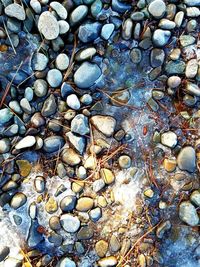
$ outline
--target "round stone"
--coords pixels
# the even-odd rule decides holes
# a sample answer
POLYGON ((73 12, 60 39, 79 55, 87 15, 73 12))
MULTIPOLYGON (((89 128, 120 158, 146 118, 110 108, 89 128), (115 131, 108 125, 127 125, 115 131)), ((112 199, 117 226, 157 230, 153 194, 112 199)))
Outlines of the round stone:
POLYGON ((59 27, 59 34, 62 34, 60 35, 65 34, 69 31, 70 27, 68 22, 63 20, 59 20, 61 21, 58 21, 59 27))
POLYGON ((38 52, 37 54, 36 52, 33 56, 32 61, 32 67, 34 71, 43 71, 47 66, 48 62, 48 58, 43 54, 38 52))
POLYGON ((8 138, 4 138, 0 140, 0 154, 3 154, 9 152, 11 144, 9 139, 8 138))
POLYGON ((36 140, 34 136, 27 136, 25 137, 21 140, 15 145, 15 148, 18 150, 31 147, 35 144, 36 140))
POLYGON ((108 185, 113 183, 115 181, 115 177, 112 171, 106 168, 102 168, 100 172, 100 174, 105 183, 106 184, 108 185))
POLYGON ((36 192, 40 193, 44 192, 45 188, 45 182, 44 177, 40 176, 37 176, 35 179, 34 184, 36 192))
POLYGON ((80 88, 84 88, 83 89, 91 87, 97 80, 101 75, 101 70, 97 64, 86 62, 84 62, 77 70, 74 75, 74 81, 76 85, 80 88))
POLYGON ((154 45, 158 47, 162 47, 166 45, 168 42, 171 36, 171 32, 167 30, 156 29, 153 34, 152 40, 153 40, 154 45))
POLYGON ((63 198, 60 203, 60 207, 63 212, 67 212, 71 211, 75 208, 76 202, 76 197, 74 196, 67 196, 63 198))
POLYGON ((62 226, 64 230, 70 233, 74 233, 77 232, 80 226, 80 222, 77 216, 73 216, 69 214, 63 214, 60 219, 61 226, 62 226))
POLYGON ((104 258, 103 258, 98 261, 98 265, 101 267, 112 267, 116 266, 118 262, 115 256, 109 256, 104 258))
POLYGON ((162 144, 171 148, 174 148, 177 144, 177 135, 173 132, 171 131, 170 131, 163 133, 161 136, 161 142, 162 144))
POLYGON ((65 142, 63 138, 64 137, 58 136, 51 136, 44 139, 44 143, 43 148, 45 152, 49 153, 53 153, 58 151, 64 146, 65 142))
POLYGON ((121 157, 120 155, 118 162, 119 162, 119 166, 123 169, 126 169, 130 167, 131 165, 131 158, 130 157, 126 155, 122 155, 121 157))
POLYGON ((99 240, 95 245, 95 249, 98 256, 102 258, 103 257, 105 256, 108 250, 108 244, 107 242, 103 240, 99 240))
POLYGON ((184 201, 180 204, 179 209, 179 216, 182 221, 191 226, 195 226, 198 225, 199 221, 199 218, 195 207, 188 201, 184 201))
POLYGON ((69 20, 71 26, 73 26, 79 23, 80 22, 87 16, 88 12, 88 7, 85 5, 80 5, 74 9, 71 14, 69 20))
POLYGON ((181 83, 181 78, 178 76, 172 76, 168 78, 167 83, 170 88, 177 88, 181 83))
POLYGON ((91 59, 96 53, 96 49, 94 47, 91 47, 87 48, 80 50, 76 53, 75 59, 78 61, 83 61, 89 59, 91 59))
POLYGON ((93 207, 94 203, 93 199, 89 197, 81 197, 83 198, 79 198, 77 202, 76 209, 79 211, 83 211, 81 212, 86 211, 87 211, 91 209, 93 207))
POLYGON ((59 264, 55 266, 57 267, 76 267, 76 263, 70 259, 66 257, 66 258, 61 259, 58 263, 59 264))
POLYGON ((160 0, 155 0, 153 1, 149 4, 149 5, 148 9, 151 15, 157 19, 162 18, 164 15, 166 11, 166 3, 165 5, 164 1, 160 0))
POLYGON ((52 230, 60 230, 61 228, 60 220, 58 216, 53 216, 51 217, 50 217, 49 221, 49 225, 52 230))
POLYGON ((66 8, 60 3, 56 1, 54 1, 50 3, 50 7, 54 10, 55 10, 57 14, 61 19, 66 20, 68 14, 66 8))
POLYGON ((40 16, 38 22, 38 28, 39 30, 44 36, 47 40, 53 40, 57 38, 59 34, 59 25, 55 17, 48 11, 44 11, 40 16))
POLYGON ((130 56, 133 63, 136 64, 140 63, 142 59, 142 55, 141 50, 137 48, 133 48, 130 53, 130 56))
POLYGON ((69 58, 66 54, 62 53, 60 54, 56 57, 56 62, 55 60, 56 67, 60 70, 66 70, 68 68, 69 64, 69 58))
POLYGON ((20 192, 18 193, 17 193, 13 196, 11 200, 10 205, 13 209, 17 209, 24 205, 26 203, 27 199, 26 195, 24 193, 20 192))
POLYGON ((195 190, 195 192, 194 190, 190 196, 190 199, 192 203, 199 207, 200 207, 200 192, 197 190, 195 190))
POLYGON ((37 79, 34 83, 34 92, 36 96, 41 97, 45 96, 47 94, 48 86, 47 82, 45 80, 41 79, 37 79))
POLYGON ((5 10, 5 14, 10 17, 12 17, 22 21, 25 20, 26 16, 24 8, 20 5, 16 3, 12 3, 14 4, 11 4, 7 6, 6 6, 5 10))
POLYGON ((80 106, 80 102, 78 98, 75 94, 70 94, 72 95, 67 96, 66 102, 69 107, 75 110, 79 110, 81 105, 80 106))
POLYGON ((54 88, 57 87, 59 87, 61 85, 62 81, 62 73, 57 69, 52 69, 48 71, 47 76, 47 80, 50 86, 54 88))
POLYGON ((101 32, 101 37, 106 40, 108 40, 112 34, 114 30, 115 27, 113 23, 108 23, 110 24, 106 24, 102 27, 101 32))
POLYGON ((195 171, 196 167, 196 157, 194 148, 190 146, 185 146, 187 147, 182 148, 179 154, 178 155, 177 159, 178 167, 182 170, 184 170, 192 173, 193 172, 195 171))
POLYGON ((67 148, 63 150, 61 157, 63 162, 66 163, 71 166, 75 166, 79 164, 81 160, 80 156, 72 149, 71 148, 67 148))

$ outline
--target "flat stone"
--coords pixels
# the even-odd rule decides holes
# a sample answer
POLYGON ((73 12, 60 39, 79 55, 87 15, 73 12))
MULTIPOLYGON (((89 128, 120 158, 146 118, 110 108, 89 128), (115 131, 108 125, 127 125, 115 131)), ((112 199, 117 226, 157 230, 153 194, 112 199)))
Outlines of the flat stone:
POLYGON ((186 70, 185 74, 187 78, 191 79, 195 77, 197 73, 198 69, 198 63, 197 59, 192 59, 188 61, 186 65, 186 70))
POLYGON ((182 170, 184 170, 192 173, 193 172, 195 171, 196 167, 196 157, 194 148, 190 146, 185 146, 187 147, 182 148, 178 155, 177 160, 178 167, 182 170))
POLYGON ((36 140, 34 136, 27 136, 25 137, 18 142, 15 146, 16 149, 18 150, 31 147, 36 143, 36 140))
POLYGON ((184 201, 180 204, 179 209, 179 216, 182 221, 191 226, 195 226, 199 224, 199 218, 195 207, 188 201, 184 201))
POLYGON ((78 86, 79 88, 83 88, 83 89, 91 87, 97 80, 101 75, 101 70, 97 64, 86 62, 85 62, 81 64, 81 65, 77 70, 74 75, 74 81, 77 87, 78 86))
POLYGON ((161 49, 159 49, 155 48, 151 50, 150 59, 152 67, 156 68, 157 67, 161 66, 163 63, 165 58, 165 54, 163 50, 161 49))
POLYGON ((168 75, 171 75, 184 74, 185 69, 185 65, 186 65, 184 61, 178 60, 176 61, 171 61, 167 62, 166 66, 165 64, 165 69, 168 75))
POLYGON ((115 27, 113 23, 107 23, 109 24, 104 24, 101 30, 101 36, 104 40, 108 40, 112 34, 114 30, 115 27))
POLYGON ((40 16, 38 22, 38 28, 39 30, 44 36, 47 40, 53 40, 57 38, 59 34, 59 26, 58 22, 54 16, 48 11, 44 11, 40 16))
POLYGON ((198 96, 199 98, 200 94, 200 90, 199 86, 195 83, 194 83, 187 81, 186 88, 185 88, 187 93, 192 95, 194 96, 198 96))
POLYGON ((81 227, 81 228, 77 234, 77 239, 82 240, 87 240, 92 238, 94 234, 94 232, 92 228, 86 225, 86 226, 81 227))
POLYGON ((10 17, 12 17, 22 21, 25 20, 26 16, 24 8, 20 5, 16 3, 12 3, 14 4, 11 4, 7 6, 6 6, 5 10, 5 14, 10 17))
POLYGON ((61 226, 62 226, 64 230, 70 233, 74 233, 77 232, 80 226, 80 221, 77 216, 73 216, 70 214, 63 214, 60 219, 61 226))
POLYGON ((91 117, 91 123, 101 132, 106 136, 109 137, 113 135, 115 129, 116 123, 116 119, 110 116, 94 115, 96 116, 91 117))
POLYGON ((79 61, 83 61, 89 59, 91 59, 96 53, 96 48, 92 47, 88 47, 88 48, 83 49, 77 52, 75 58, 75 60, 79 61))
POLYGON ((110 256, 103 258, 98 261, 98 265, 101 267, 112 267, 116 266, 118 262, 116 257, 114 256, 110 256))
POLYGON ((100 172, 100 174, 105 183, 106 184, 108 185, 113 183, 115 180, 115 176, 112 171, 106 168, 102 168, 100 172))

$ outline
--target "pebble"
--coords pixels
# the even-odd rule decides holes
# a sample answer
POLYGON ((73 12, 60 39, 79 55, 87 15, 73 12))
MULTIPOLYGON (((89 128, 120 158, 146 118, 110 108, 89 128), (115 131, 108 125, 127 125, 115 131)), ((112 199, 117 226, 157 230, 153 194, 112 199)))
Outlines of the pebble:
POLYGON ((54 197, 50 196, 52 197, 49 197, 49 198, 45 205, 45 209, 47 213, 51 214, 57 211, 58 209, 58 204, 54 197))
POLYGON ((84 89, 91 87, 98 79, 101 75, 101 70, 97 64, 87 62, 82 63, 81 65, 76 71, 74 75, 74 81, 77 87, 84 89))
POLYGON ((88 7, 85 5, 80 5, 74 9, 70 15, 69 20, 71 26, 74 26, 81 22, 87 15, 88 13, 88 7))
POLYGON ((43 193, 45 189, 45 182, 44 177, 40 176, 37 176, 34 181, 34 183, 35 189, 37 193, 43 193))
POLYGON ((156 18, 157 19, 159 19, 163 17, 166 11, 166 6, 164 1, 160 0, 156 0, 152 1, 149 5, 148 10, 152 16, 156 18))
POLYGON ((185 74, 187 78, 191 79, 195 77, 197 73, 198 69, 198 63, 197 59, 192 59, 188 61, 186 65, 186 69, 185 74))
POLYGON ((118 160, 119 164, 119 166, 123 169, 127 169, 131 167, 131 164, 132 162, 130 157, 126 155, 121 155, 123 156, 120 156, 118 160))
POLYGON ((79 99, 78 98, 75 94, 69 94, 71 95, 67 96, 66 102, 69 107, 75 110, 79 110, 81 106, 80 103, 79 99))
POLYGON ((136 64, 140 63, 142 59, 142 55, 141 50, 137 48, 133 48, 130 53, 130 57, 133 63, 136 64))
POLYGON ((11 208, 16 209, 20 208, 22 206, 27 202, 27 198, 25 194, 21 192, 19 192, 15 194, 12 198, 10 204, 11 208))
POLYGON ((161 19, 158 26, 159 26, 159 28, 166 30, 171 30, 175 28, 176 27, 176 23, 170 20, 166 19, 161 19))
POLYGON ((33 89, 29 87, 28 86, 25 90, 24 96, 29 102, 33 100, 33 89))
POLYGON ((68 68, 69 64, 69 58, 66 54, 62 53, 61 53, 56 57, 55 64, 57 69, 62 70, 66 70, 68 68))
POLYGON ((11 137, 17 134, 18 132, 19 126, 16 124, 14 124, 4 130, 3 134, 5 135, 3 136, 11 137))
POLYGON ((0 250, 0 262, 1 262, 9 255, 10 251, 9 247, 5 246, 6 247, 2 247, 0 250))
POLYGON ((184 74, 185 68, 185 62, 180 60, 176 60, 178 61, 170 61, 166 64, 165 69, 168 75, 173 75, 184 74))
POLYGON ((70 27, 68 22, 63 20, 59 20, 61 21, 58 21, 59 29, 59 34, 63 35, 64 34, 65 34, 69 31, 70 27))
POLYGON ((16 3, 12 3, 14 4, 11 4, 7 6, 6 7, 4 11, 5 11, 5 13, 7 16, 15 18, 21 21, 24 21, 26 17, 25 11, 23 7, 20 5, 16 3))
POLYGON ((115 180, 115 176, 112 171, 106 168, 102 168, 100 172, 100 174, 105 183, 106 184, 108 185, 113 183, 115 180))
POLYGON ((32 166, 29 161, 25 160, 17 160, 16 162, 19 169, 19 172, 21 176, 25 177, 29 175, 31 171, 32 167, 32 166))
POLYGON ((162 144, 171 148, 174 148, 177 144, 177 136, 174 132, 170 131, 166 132, 162 134, 161 135, 161 142, 162 144))
POLYGON ((68 233, 73 233, 77 232, 80 227, 80 221, 77 216, 73 216, 70 214, 63 214, 62 216, 61 214, 60 221, 61 225, 65 231, 70 232, 68 233))
POLYGON ((63 198, 60 203, 60 207, 63 212, 66 212, 73 211, 74 207, 75 209, 76 202, 77 200, 75 196, 67 196, 63 198))
POLYGON ((96 22, 92 23, 87 23, 83 25, 79 26, 78 37, 83 43, 87 43, 92 42, 98 37, 101 30, 101 24, 99 22, 96 22))
POLYGON ((15 145, 15 148, 18 150, 31 147, 36 143, 36 140, 34 136, 27 136, 25 137, 21 140, 15 145))
POLYGON ((41 12, 41 5, 39 1, 37 0, 31 0, 30 3, 30 5, 36 14, 40 14, 41 12))
POLYGON ((85 179, 87 177, 87 173, 86 169, 82 166, 78 167, 77 173, 77 177, 81 179, 85 179))
POLYGON ((155 48, 151 50, 150 59, 152 67, 156 68, 157 67, 161 66, 164 63, 165 55, 164 51, 161 49, 160 49, 155 48))
POLYGON ((32 112, 31 106, 29 102, 26 98, 22 98, 20 101, 20 105, 24 112, 28 114, 31 114, 32 112))
POLYGON ((184 3, 188 6, 200 6, 200 0, 183 0, 184 3))
POLYGON ((66 257, 66 258, 61 259, 58 263, 57 267, 76 267, 77 266, 76 263, 69 258, 66 257))
POLYGON ((11 145, 10 140, 7 138, 2 138, 4 139, 0 139, 0 154, 3 154, 9 152, 11 145))
POLYGON ((167 30, 156 29, 153 34, 152 40, 155 46, 157 47, 161 47, 165 46, 168 42, 171 36, 171 32, 167 30))
POLYGON ((89 59, 90 59, 95 55, 97 51, 96 52, 96 48, 92 47, 87 47, 89 48, 82 49, 77 52, 75 56, 75 60, 79 61, 83 61, 89 59))
POLYGON ((121 247, 121 245, 119 240, 113 233, 110 239, 109 246, 110 246, 110 250, 115 253, 119 251, 121 247))
POLYGON ((199 224, 199 218, 196 210, 194 206, 188 201, 184 201, 180 204, 179 209, 179 216, 182 221, 191 226, 195 226, 199 224))
POLYGON ((49 59, 48 61, 48 56, 47 58, 44 54, 37 52, 39 53, 35 53, 33 56, 32 61, 32 67, 34 71, 43 71, 47 66, 49 59))
POLYGON ((108 40, 112 34, 114 30, 115 27, 113 23, 111 23, 103 25, 102 29, 101 30, 101 36, 104 40, 108 40))
POLYGON ((65 142, 63 138, 64 137, 58 136, 52 136, 48 137, 44 139, 44 143, 43 148, 45 152, 49 153, 53 153, 58 151, 64 146, 65 142))
POLYGON ((181 78, 178 76, 172 76, 168 78, 167 83, 170 88, 177 88, 181 83, 181 78))
POLYGON ((161 239, 161 237, 162 239, 166 231, 169 231, 167 230, 171 229, 171 223, 168 219, 167 221, 162 222, 158 227, 156 231, 156 233, 157 237, 161 239))
POLYGON ((54 95, 53 94, 49 94, 51 95, 45 100, 42 108, 41 113, 43 117, 48 117, 52 115, 56 112, 57 108, 57 107, 54 95))
POLYGON ((47 93, 48 89, 48 85, 46 81, 42 79, 37 79, 34 83, 34 92, 36 96, 41 97, 45 96, 47 93))
POLYGON ((62 73, 57 69, 52 69, 48 71, 47 76, 47 81, 51 87, 56 88, 54 87, 59 87, 61 85, 62 81, 62 73))
POLYGON ((38 22, 38 28, 39 30, 44 36, 47 40, 53 40, 57 38, 59 34, 59 26, 58 22, 54 16, 53 16, 51 12, 47 11, 44 11, 40 16, 38 22))
POLYGON ((185 88, 188 94, 190 94, 194 96, 198 96, 199 98, 200 94, 200 89, 198 85, 194 83, 187 81, 186 88, 185 88))
POLYGON ((194 17, 199 17, 200 13, 200 12, 199 8, 195 7, 190 7, 186 9, 187 15, 189 17, 196 18, 194 17))
POLYGON ((13 116, 13 114, 9 108, 3 108, 5 109, 1 109, 0 112, 0 124, 5 124, 11 120, 13 116))
POLYGON ((69 148, 65 149, 64 149, 61 156, 63 162, 66 163, 71 166, 75 166, 79 164, 81 162, 81 158, 80 158, 79 154, 76 153, 73 149, 69 148))
POLYGON ((71 131, 74 133, 76 133, 80 135, 84 135, 88 134, 90 130, 89 129, 88 118, 82 114, 79 114, 75 116, 71 122, 71 131))
POLYGON ((63 4, 60 3, 56 1, 54 1, 50 3, 50 7, 54 10, 55 10, 57 14, 61 19, 66 20, 67 18, 68 13, 66 9, 63 5, 63 4))
POLYGON ((102 213, 100 208, 99 207, 92 209, 89 213, 90 217, 93 222, 96 222, 102 217, 102 213))
POLYGON ((95 250, 98 256, 101 258, 105 257, 106 254, 108 250, 108 242, 107 242, 104 240, 99 240, 95 245, 95 250))
POLYGON ((79 198, 77 202, 76 209, 77 210, 82 212, 90 210, 93 207, 94 203, 93 199, 89 197, 82 197, 80 198, 79 198))
POLYGON ((52 230, 60 230, 61 228, 60 220, 58 216, 53 216, 51 217, 50 217, 49 221, 49 225, 52 230))
POLYGON ((86 141, 84 137, 82 137, 75 135, 71 132, 67 132, 69 133, 66 133, 66 137, 70 140, 69 141, 76 150, 81 154, 83 154, 83 153, 85 150, 86 145, 86 141))
POLYGON ((181 46, 184 47, 191 45, 195 43, 195 38, 193 36, 189 35, 181 35, 179 39, 180 41, 181 46))
POLYGON ((133 21, 129 18, 125 20, 122 26, 122 35, 123 39, 128 40, 131 38, 133 29, 133 21))
POLYGON ((196 157, 194 148, 190 146, 185 146, 187 147, 182 148, 178 155, 177 160, 178 167, 182 170, 184 170, 193 173, 195 171, 196 167, 196 157))
POLYGON ((107 137, 111 137, 113 134, 116 126, 116 122, 115 118, 114 118, 110 116, 94 115, 96 116, 91 117, 91 123, 101 132, 107 137))
POLYGON ((118 262, 115 256, 109 256, 104 258, 103 258, 98 261, 98 265, 101 267, 112 267, 116 266, 118 262))
POLYGON ((78 233, 77 234, 77 239, 82 240, 87 240, 93 237, 94 233, 93 229, 86 225, 86 226, 81 227, 78 233))
POLYGON ((195 205, 199 207, 200 207, 200 192, 197 190, 195 190, 195 192, 194 190, 190 196, 190 201, 195 205))

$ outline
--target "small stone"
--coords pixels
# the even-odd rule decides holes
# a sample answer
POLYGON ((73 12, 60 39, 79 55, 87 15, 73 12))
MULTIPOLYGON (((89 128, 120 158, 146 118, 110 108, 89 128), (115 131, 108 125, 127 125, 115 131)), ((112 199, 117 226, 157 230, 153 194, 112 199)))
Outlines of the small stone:
POLYGON ((89 213, 91 220, 94 222, 98 221, 102 216, 102 213, 100 208, 98 207, 93 209, 89 212, 89 213))
POLYGON ((183 2, 188 6, 200 6, 200 0, 184 0, 183 2))
POLYGON ((15 18, 21 21, 24 21, 26 17, 25 11, 23 7, 23 6, 20 5, 16 3, 12 3, 14 4, 11 4, 7 6, 6 5, 5 12, 5 13, 7 16, 15 18))
POLYGON ((199 98, 200 94, 200 89, 198 85, 194 83, 187 81, 186 88, 187 93, 192 95, 194 96, 198 96, 199 98))
POLYGON ((130 53, 130 57, 133 63, 136 64, 140 63, 142 59, 142 55, 141 50, 137 48, 133 48, 130 53))
POLYGON ((70 27, 67 21, 61 20, 59 22, 58 20, 59 30, 59 34, 62 34, 60 35, 65 34, 69 31, 70 27))
POLYGON ((69 64, 69 58, 66 54, 62 53, 60 53, 56 58, 55 64, 56 66, 59 70, 66 70, 68 68, 69 64))
POLYGON ((108 40, 112 34, 114 30, 115 27, 113 23, 108 23, 110 24, 106 24, 102 27, 101 32, 101 37, 106 40, 108 40))
POLYGON ((0 250, 0 262, 1 262, 8 256, 10 252, 10 248, 6 246, 4 248, 3 246, 0 250))
POLYGON ((29 102, 26 98, 22 98, 20 101, 20 105, 24 112, 28 114, 31 114, 32 112, 32 110, 29 102))
POLYGON ((79 88, 83 88, 83 89, 91 87, 97 80, 101 75, 101 70, 97 64, 91 63, 87 62, 82 63, 81 65, 76 71, 74 75, 74 81, 77 87, 78 86, 79 88))
POLYGON ((70 15, 69 20, 71 26, 73 26, 79 23, 87 16, 88 12, 88 7, 85 5, 80 5, 78 6, 74 9, 70 15))
POLYGON ((73 119, 71 123, 71 131, 74 133, 76 133, 80 135, 85 135, 89 133, 89 129, 88 118, 82 114, 77 114, 79 115, 76 115, 73 119))
POLYGON ((117 252, 120 250, 121 246, 119 239, 114 235, 112 235, 110 239, 110 243, 109 243, 111 251, 116 253, 117 252))
POLYGON ((109 116, 96 115, 92 117, 91 118, 91 123, 101 132, 106 136, 109 137, 113 135, 115 128, 116 124, 116 120, 113 117, 109 116))
POLYGON ((58 210, 58 206, 57 202, 53 197, 49 197, 49 198, 45 205, 45 209, 47 213, 51 214, 57 211, 58 210))
POLYGON ((43 105, 41 113, 43 115, 41 116, 48 117, 52 115, 56 112, 57 108, 57 107, 54 95, 52 93, 45 101, 43 105))
POLYGON ((63 214, 60 219, 61 226, 62 226, 64 230, 70 233, 74 233, 77 232, 80 226, 80 222, 77 216, 73 216, 70 214, 63 214))
POLYGON ((17 193, 12 197, 10 204, 11 208, 16 209, 20 208, 22 206, 26 203, 27 199, 26 195, 21 192, 17 193))
POLYGON ((196 157, 194 148, 190 146, 185 146, 187 147, 182 148, 178 155, 177 160, 178 167, 182 170, 184 170, 192 173, 193 172, 195 171, 196 167, 196 157))
POLYGON ((158 26, 162 29, 167 30, 171 30, 175 28, 176 27, 176 23, 170 20, 166 19, 161 19, 158 26))
POLYGON ((0 154, 3 154, 9 152, 11 145, 10 140, 7 138, 2 138, 4 139, 0 139, 0 154))
POLYGON ((156 68, 157 67, 161 66, 163 63, 165 58, 165 54, 163 50, 161 49, 153 48, 155 49, 152 49, 150 57, 150 59, 152 67, 156 68))
POLYGON ((196 210, 194 206, 188 201, 184 201, 180 204, 179 209, 179 216, 182 221, 191 226, 195 226, 199 224, 199 218, 196 210))
POLYGON ((44 11, 40 16, 38 22, 38 28, 39 30, 44 36, 47 40, 53 40, 57 38, 59 34, 59 26, 57 21, 55 17, 48 11, 44 11))
POLYGON ((162 222, 158 227, 156 231, 156 233, 157 237, 161 239, 165 233, 167 231, 171 228, 171 224, 169 220, 162 222))
POLYGON ((180 11, 177 13, 176 14, 174 21, 175 22, 177 27, 181 27, 182 23, 183 23, 184 13, 183 11, 180 11))
POLYGON ((165 69, 168 75, 171 75, 184 74, 185 68, 185 62, 183 61, 178 60, 176 61, 171 61, 167 62, 166 67, 165 65, 165 69))
POLYGON ((34 71, 43 71, 47 66, 48 62, 48 58, 43 54, 38 52, 39 53, 35 53, 32 59, 32 67, 34 71))
POLYGON ((174 148, 177 144, 177 136, 174 132, 170 131, 166 132, 162 134, 161 135, 161 142, 162 144, 171 148, 174 148))
POLYGON ((43 193, 45 189, 45 182, 44 177, 40 176, 37 176, 34 181, 34 184, 36 192, 41 193, 43 193))
POLYGON ((58 151, 61 150, 65 143, 64 139, 62 138, 64 137, 58 136, 51 136, 44 139, 44 143, 43 148, 45 152, 49 153, 53 153, 58 151))
POLYGON ((82 212, 87 211, 91 209, 93 207, 94 203, 93 199, 88 197, 83 197, 79 198, 77 202, 76 209, 77 210, 82 212))
POLYGON ((34 94, 35 92, 36 96, 41 97, 45 96, 47 94, 48 86, 47 82, 45 80, 41 79, 37 79, 34 83, 34 94))
POLYGON ((142 12, 133 12, 131 15, 131 19, 134 21, 140 21, 144 19, 144 13, 142 12))
POLYGON ((101 0, 96 0, 92 3, 91 8, 91 13, 94 18, 98 17, 98 16, 100 13, 102 9, 103 5, 101 0))
POLYGON ((133 29, 133 21, 129 18, 125 20, 122 26, 122 35, 123 39, 128 40, 131 38, 133 29))
POLYGON ((195 192, 194 190, 190 196, 190 199, 192 203, 199 207, 200 207, 200 192, 197 190, 195 190, 195 192))
POLYGON ((99 240, 95 245, 95 250, 98 256, 101 258, 105 257, 106 254, 108 250, 108 244, 107 242, 103 240, 99 240))
POLYGON ((70 259, 66 257, 66 258, 61 259, 58 263, 57 267, 76 267, 76 263, 70 259))
POLYGON ((41 12, 41 5, 39 1, 37 0, 31 0, 30 3, 30 5, 36 14, 40 14, 41 12))
POLYGON ((80 106, 80 102, 78 98, 75 94, 70 94, 72 95, 67 96, 66 102, 69 107, 75 110, 79 110, 81 105, 80 106))
POLYGON ((54 1, 50 3, 50 7, 54 10, 55 10, 57 14, 61 19, 66 20, 68 14, 66 8, 60 3, 56 1, 54 1))
POLYGON ((176 160, 177 159, 165 159, 163 164, 166 171, 169 172, 173 172, 176 168, 176 163, 177 165, 176 160))
POLYGON ((186 65, 186 70, 185 74, 187 78, 191 79, 195 77, 197 75, 198 67, 198 63, 197 59, 192 59, 188 61, 186 65))
POLYGON ((29 87, 28 86, 25 90, 24 96, 29 102, 33 100, 33 89, 29 87))
POLYGON ((107 185, 108 185, 114 182, 115 180, 115 176, 112 171, 106 168, 102 168, 100 172, 102 178, 107 185))
POLYGON ((99 35, 101 28, 101 24, 99 22, 96 22, 92 23, 87 23, 80 26, 79 29, 78 36, 80 40, 84 43, 93 42, 99 35))
POLYGON ((199 8, 195 7, 190 7, 186 9, 187 15, 189 17, 194 17, 192 18, 199 17, 200 16, 200 12, 199 8))
POLYGON ((36 143, 36 140, 34 136, 27 136, 25 137, 21 140, 15 145, 15 148, 18 150, 31 147, 36 143))
POLYGON ((60 203, 60 207, 63 212, 67 212, 71 211, 75 208, 76 202, 76 197, 74 196, 67 196, 63 198, 60 203))
POLYGON ((71 166, 75 166, 79 164, 81 160, 80 157, 74 150, 70 148, 67 148, 63 150, 61 157, 63 162, 64 162, 71 166))
POLYGON ((83 49, 82 49, 77 52, 75 58, 75 60, 79 61, 83 61, 89 59, 91 59, 96 53, 96 48, 92 47, 87 48, 83 49))
POLYGON ((182 47, 184 47, 194 44, 196 40, 193 36, 189 35, 181 35, 180 38, 180 43, 182 47))
POLYGON ((105 183, 103 179, 97 179, 99 180, 95 180, 92 185, 93 189, 93 191, 97 193, 98 192, 104 188, 105 187, 105 183))
POLYGON ((1 109, 0 112, 0 124, 4 124, 10 121, 14 114, 13 114, 9 108, 3 108, 5 109, 1 109))
POLYGON ((82 240, 87 240, 93 237, 94 234, 93 229, 86 225, 86 226, 81 227, 81 228, 77 234, 77 239, 82 240))
POLYGON ((165 1, 159 0, 155 0, 151 2, 148 8, 148 10, 152 16, 158 19, 163 17, 166 11, 166 6, 164 2, 165 1))
POLYGON ((60 220, 58 216, 53 216, 51 217, 50 217, 49 221, 49 225, 52 230, 60 230, 61 228, 60 220))
POLYGON ((170 88, 177 88, 181 83, 181 78, 178 76, 172 76, 168 78, 167 83, 170 88))
POLYGON ((24 177, 26 177, 30 174, 32 167, 31 163, 27 160, 17 160, 16 162, 18 166, 20 175, 24 177))
POLYGON ((85 150, 86 145, 86 141, 84 137, 78 136, 72 133, 73 132, 70 132, 66 133, 66 135, 69 140, 69 141, 77 151, 81 154, 83 154, 83 153, 85 150))
POLYGON ((115 256, 109 256, 104 258, 103 258, 98 261, 98 265, 101 267, 112 267, 116 266, 118 262, 115 256))
POLYGON ((123 169, 125 169, 130 168, 131 164, 131 158, 130 157, 126 155, 121 155, 123 156, 120 156, 118 160, 119 164, 119 166, 123 169))
POLYGON ((155 46, 160 47, 161 47, 165 46, 168 42, 171 36, 171 32, 167 30, 164 30, 158 29, 154 31, 152 39, 155 46))
POLYGON ((62 243, 63 240, 62 236, 53 231, 51 231, 48 236, 48 240, 51 244, 52 242, 55 247, 59 247, 62 243))
POLYGON ((56 88, 54 87, 59 87, 61 85, 62 81, 62 73, 57 69, 52 69, 48 71, 47 76, 47 81, 51 87, 56 88))
POLYGON ((149 188, 144 191, 144 195, 149 198, 152 198, 154 195, 154 191, 150 188, 149 188))

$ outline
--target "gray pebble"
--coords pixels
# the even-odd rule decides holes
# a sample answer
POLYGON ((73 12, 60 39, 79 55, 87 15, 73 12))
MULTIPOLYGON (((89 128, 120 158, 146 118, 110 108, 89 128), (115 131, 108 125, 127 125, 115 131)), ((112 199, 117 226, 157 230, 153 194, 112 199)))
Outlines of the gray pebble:
POLYGON ((48 86, 47 82, 45 80, 41 79, 37 79, 34 83, 33 88, 34 86, 34 92, 36 96, 41 97, 45 96, 47 94, 48 86))
POLYGON ((43 115, 41 116, 48 117, 52 115, 56 112, 57 108, 57 107, 54 95, 52 93, 45 101, 43 105, 41 113, 43 115))
POLYGON ((74 233, 77 232, 80 226, 80 221, 77 216, 73 216, 70 214, 63 214, 60 219, 61 226, 62 226, 64 230, 70 233, 74 233))
POLYGON ((188 201, 184 201, 180 204, 179 209, 179 216, 181 220, 191 226, 195 226, 198 225, 199 221, 199 218, 196 210, 194 206, 188 201))
POLYGON ((13 17, 17 19, 22 21, 25 20, 26 16, 24 8, 20 5, 16 3, 12 3, 14 4, 11 4, 7 6, 6 6, 5 10, 5 14, 10 17, 13 17))
POLYGON ((28 114, 31 114, 32 113, 32 109, 29 102, 26 98, 22 98, 20 101, 20 105, 24 112, 28 114))
POLYGON ((34 71, 43 71, 47 66, 48 62, 48 58, 43 54, 38 52, 37 54, 36 52, 33 56, 32 61, 32 67, 34 71))
POLYGON ((42 9, 41 6, 40 2, 37 0, 31 0, 30 3, 30 5, 36 14, 40 14, 42 9))
POLYGON ((66 102, 68 106, 72 109, 77 110, 79 110, 81 105, 80 106, 80 102, 78 98, 75 94, 69 94, 71 95, 67 96, 66 102))
POLYGON ((190 146, 185 146, 187 147, 182 148, 178 155, 177 159, 178 167, 182 170, 184 170, 193 173, 195 171, 196 167, 196 157, 194 148, 190 146))
POLYGON ((152 39, 155 46, 160 47, 161 47, 165 46, 168 42, 171 36, 171 32, 167 30, 164 30, 158 29, 154 31, 152 39))
POLYGON ((130 53, 130 57, 133 63, 136 64, 140 63, 142 59, 142 55, 141 50, 137 48, 133 48, 130 53))
POLYGON ((102 29, 101 30, 101 37, 106 40, 108 40, 112 34, 114 30, 115 27, 113 23, 111 23, 103 25, 102 29))
POLYGON ((58 21, 59 27, 59 34, 62 34, 60 35, 65 34, 69 31, 70 27, 68 22, 63 20, 59 20, 61 21, 58 21))
POLYGON ((45 152, 52 153, 59 151, 64 145, 65 143, 64 139, 60 136, 51 136, 44 139, 44 143, 43 148, 45 152))
POLYGON ((59 25, 55 17, 48 11, 44 11, 40 16, 38 22, 38 28, 39 30, 44 36, 47 40, 53 40, 57 38, 59 34, 59 25))
POLYGON ((50 7, 54 10, 55 10, 57 14, 61 19, 66 20, 68 13, 65 7, 60 3, 56 1, 54 1, 50 3, 50 7))
POLYGON ((48 71, 47 76, 47 80, 50 86, 54 88, 57 87, 59 87, 61 85, 62 81, 62 73, 57 69, 52 69, 48 71))
POLYGON ((88 118, 82 114, 79 114, 75 116, 71 123, 71 130, 74 134, 75 133, 82 135, 85 135, 89 133, 89 129, 88 118))
POLYGON ((158 19, 163 17, 166 11, 166 6, 164 1, 160 0, 155 0, 151 2, 148 8, 148 10, 152 16, 158 19))

